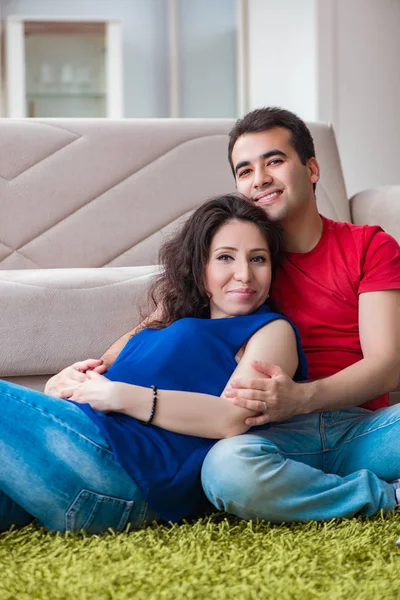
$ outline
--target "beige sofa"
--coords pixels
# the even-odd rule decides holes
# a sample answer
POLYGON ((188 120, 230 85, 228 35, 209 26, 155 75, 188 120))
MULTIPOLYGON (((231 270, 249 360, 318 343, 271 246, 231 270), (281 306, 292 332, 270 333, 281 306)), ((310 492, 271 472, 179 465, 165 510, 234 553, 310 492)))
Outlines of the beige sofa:
MULTIPOLYGON (((111 343, 139 321, 147 283, 156 269, 158 249, 161 241, 196 207, 208 197, 235 189, 227 158, 227 134, 233 122, 229 120, 6 120, 0 120, 0 237, 0 376, 39 389, 50 375, 78 359, 100 356, 111 343)), ((322 172, 317 194, 320 211, 330 218, 358 223, 379 223, 400 242, 400 218, 399 189, 391 188, 363 192, 348 202, 333 130, 329 125, 310 123, 322 172)))

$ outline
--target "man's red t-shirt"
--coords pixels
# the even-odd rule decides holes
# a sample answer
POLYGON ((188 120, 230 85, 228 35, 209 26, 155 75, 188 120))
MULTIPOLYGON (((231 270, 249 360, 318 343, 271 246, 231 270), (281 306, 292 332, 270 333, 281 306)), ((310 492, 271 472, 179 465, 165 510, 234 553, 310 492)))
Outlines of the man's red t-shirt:
MULTIPOLYGON (((310 380, 320 379, 334 374, 363 358, 359 336, 358 313, 359 309, 358 294, 365 292, 400 289, 400 248, 397 242, 379 227, 336 222, 323 217, 323 234, 317 246, 307 253, 288 252, 282 266, 277 272, 272 291, 272 298, 281 310, 299 329, 301 340, 308 362, 310 380)), ((389 405, 389 395, 385 394, 363 405, 366 409, 375 410, 389 405)))

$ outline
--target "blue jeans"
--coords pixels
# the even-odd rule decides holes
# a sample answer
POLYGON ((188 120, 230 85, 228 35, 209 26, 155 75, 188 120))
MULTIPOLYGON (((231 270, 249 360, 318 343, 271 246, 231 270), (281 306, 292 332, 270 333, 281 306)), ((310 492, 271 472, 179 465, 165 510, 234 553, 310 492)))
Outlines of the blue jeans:
POLYGON ((41 393, 0 380, 0 531, 7 530, 12 524, 18 527, 24 526, 36 518, 39 524, 49 529, 61 531, 75 531, 83 529, 90 533, 100 533, 111 528, 115 531, 120 531, 130 524, 134 529, 152 521, 156 516, 144 500, 136 484, 114 458, 111 448, 96 424, 75 404, 49 397, 41 393))
POLYGON ((295 521, 318 520, 359 515, 370 516, 382 509, 386 512, 394 509, 396 505, 393 487, 387 483, 400 477, 400 404, 374 412, 359 408, 349 410, 297 416, 288 420, 253 430, 249 433, 220 441, 210 450, 203 464, 202 475, 202 484, 208 499, 219 509, 247 519, 264 519, 275 523, 295 521))

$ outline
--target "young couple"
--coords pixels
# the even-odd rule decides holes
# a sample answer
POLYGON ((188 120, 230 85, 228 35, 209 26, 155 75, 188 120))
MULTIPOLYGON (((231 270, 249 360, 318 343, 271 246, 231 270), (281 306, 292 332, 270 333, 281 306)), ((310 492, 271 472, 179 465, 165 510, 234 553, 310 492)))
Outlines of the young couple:
POLYGON ((254 111, 237 122, 230 135, 229 156, 238 189, 248 200, 230 194, 203 204, 162 251, 163 274, 153 283, 152 292, 157 308, 140 328, 121 338, 101 360, 87 360, 67 368, 48 382, 45 394, 0 382, 2 404, 0 458, 0 529, 25 525, 35 517, 42 526, 63 531, 82 529, 93 532, 139 526, 156 518, 175 520, 204 513, 210 504, 245 518, 260 518, 275 522, 366 515, 393 510, 399 505, 400 449, 400 406, 388 407, 388 392, 398 385, 400 358, 399 304, 400 292, 400 253, 398 244, 378 227, 358 227, 325 219, 317 213, 314 188, 320 176, 312 138, 305 124, 289 111, 268 108, 254 111), (309 368, 307 383, 305 359, 294 324, 298 325, 309 368), (282 238, 286 253, 281 256, 282 238))

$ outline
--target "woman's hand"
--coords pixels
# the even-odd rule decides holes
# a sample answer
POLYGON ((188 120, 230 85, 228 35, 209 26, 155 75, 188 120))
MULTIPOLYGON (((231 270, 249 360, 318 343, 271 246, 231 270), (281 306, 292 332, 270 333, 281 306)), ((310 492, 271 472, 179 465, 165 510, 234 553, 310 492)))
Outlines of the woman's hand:
POLYGON ((94 369, 99 373, 104 373, 107 368, 101 359, 87 359, 87 360, 74 363, 74 364, 64 369, 59 373, 50 378, 45 385, 44 393, 51 396, 62 399, 70 398, 75 387, 88 379, 87 374, 94 369))
POLYGON ((111 381, 94 371, 88 371, 86 374, 86 380, 74 387, 71 391, 71 399, 79 403, 88 403, 94 410, 106 413, 112 411, 120 411, 122 407, 121 398, 118 382, 111 381))

